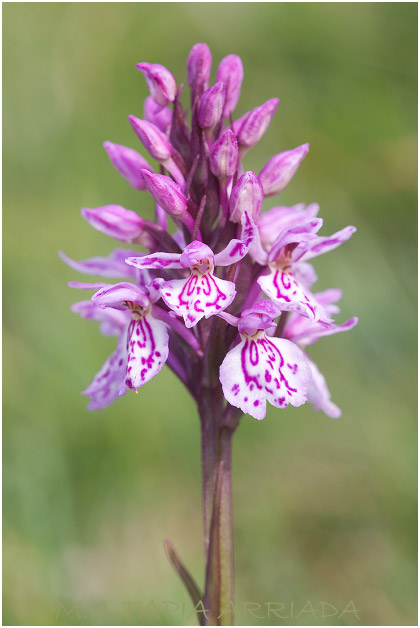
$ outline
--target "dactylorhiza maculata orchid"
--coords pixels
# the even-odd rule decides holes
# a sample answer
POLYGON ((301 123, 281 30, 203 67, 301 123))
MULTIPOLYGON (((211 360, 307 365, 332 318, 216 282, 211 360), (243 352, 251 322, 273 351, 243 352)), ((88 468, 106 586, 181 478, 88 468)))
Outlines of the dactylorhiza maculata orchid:
POLYGON ((279 411, 308 402, 332 418, 340 417, 340 409, 333 403, 323 375, 307 354, 307 347, 322 337, 350 329, 357 323, 356 317, 337 325, 331 317, 339 311, 335 303, 341 296, 340 290, 311 291, 317 278, 311 260, 343 244, 356 230, 350 226, 330 236, 318 236, 322 223, 316 204, 278 205, 261 214, 264 199, 280 194, 291 180, 310 147, 306 144, 271 157, 259 174, 243 171, 242 157, 264 136, 280 101, 275 97, 233 121, 232 115, 239 98, 243 76, 242 60, 234 54, 223 58, 217 70, 215 84, 210 86, 211 54, 206 44, 195 44, 187 60, 187 80, 192 92, 190 119, 179 102, 183 88, 163 65, 141 62, 136 67, 144 74, 150 93, 145 102, 143 119, 129 115, 131 128, 157 166, 152 166, 134 149, 106 141, 104 147, 113 166, 134 189, 150 194, 155 202, 155 221, 144 220, 135 212, 115 204, 81 211, 84 218, 95 228, 118 241, 131 245, 131 249, 117 248, 107 257, 95 257, 78 263, 61 253, 63 261, 79 272, 102 276, 118 283, 70 283, 73 287, 95 291, 91 299, 76 303, 72 310, 99 323, 101 334, 117 336, 116 348, 84 392, 90 399, 88 409, 97 410, 107 406, 129 391, 137 391, 167 364, 190 392, 197 404, 202 426, 203 497, 206 574, 203 591, 194 583, 169 541, 166 545, 169 558, 186 585, 203 625, 233 624, 233 580, 231 490, 231 443, 243 412, 259 420, 266 416, 267 401, 279 411), (175 232, 168 230, 168 217, 175 223, 175 232))

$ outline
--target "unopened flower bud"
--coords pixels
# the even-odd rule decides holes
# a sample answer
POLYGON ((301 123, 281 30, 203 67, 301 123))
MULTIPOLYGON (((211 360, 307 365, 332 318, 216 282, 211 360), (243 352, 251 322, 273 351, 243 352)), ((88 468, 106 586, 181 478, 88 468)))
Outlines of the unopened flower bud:
POLYGON ((258 176, 253 171, 248 171, 242 175, 233 188, 229 199, 230 219, 233 222, 240 222, 245 210, 256 223, 261 212, 264 195, 262 186, 258 176))
POLYGON ((240 96, 241 86, 244 74, 242 62, 239 56, 232 54, 222 59, 217 71, 216 80, 221 81, 225 84, 227 89, 225 106, 224 107, 224 116, 229 117, 235 108, 240 96))
POLYGON ((212 146, 211 146, 209 158, 210 168, 213 174, 217 177, 229 178, 233 176, 237 168, 238 158, 238 144, 235 134, 228 128, 212 146))
POLYGON ((133 149, 106 141, 103 145, 108 154, 111 162, 116 169, 130 184, 134 188, 138 190, 145 190, 145 184, 140 170, 145 169, 152 171, 152 167, 148 163, 142 156, 133 149))
POLYGON ((238 145, 248 148, 254 146, 261 138, 266 131, 275 112, 279 103, 279 98, 273 98, 262 105, 254 109, 243 117, 243 124, 237 129, 238 145))
MULTIPOLYGON (((153 246, 155 240, 144 229, 147 222, 138 216, 135 212, 118 205, 108 205, 96 208, 83 208, 81 211, 83 217, 96 229, 120 241, 128 243, 139 243, 147 247, 153 246)), ((149 172, 147 169, 142 172, 149 172)))
POLYGON ((164 161, 170 158, 172 153, 172 147, 169 141, 162 131, 153 124, 144 120, 139 119, 134 116, 130 115, 129 120, 132 127, 137 136, 143 144, 146 149, 153 158, 159 161, 164 161))
POLYGON ((211 71, 212 59, 209 47, 203 43, 198 43, 193 46, 188 57, 187 64, 187 74, 188 84, 192 87, 198 90, 202 89, 203 90, 208 88, 210 72, 211 71))
POLYGON ((144 108, 144 116, 147 121, 153 124, 160 129, 163 133, 167 134, 171 124, 172 120, 172 112, 169 107, 162 107, 156 104, 156 103, 150 95, 145 99, 144 108))
POLYGON ((222 116, 225 100, 225 84, 222 82, 218 82, 203 93, 198 113, 198 122, 201 128, 206 129, 213 129, 218 123, 222 116))
POLYGON ((247 112, 244 114, 239 118, 233 122, 233 131, 237 137, 239 134, 239 132, 248 116, 252 113, 251 112, 247 112))
POLYGON ((136 66, 145 76, 148 88, 153 99, 158 105, 165 106, 170 102, 174 102, 177 91, 177 86, 176 81, 172 74, 163 66, 159 64, 139 63, 136 66))
POLYGON ((153 174, 146 170, 141 173, 145 180, 145 184, 147 189, 161 208, 170 215, 175 216, 180 216, 187 211, 187 205, 186 198, 179 185, 174 182, 171 178, 165 175, 157 174, 153 174))
POLYGON ((267 197, 278 194, 284 190, 293 177, 302 161, 309 150, 309 144, 306 143, 294 149, 282 152, 272 157, 262 169, 259 176, 264 190, 264 195, 267 197))

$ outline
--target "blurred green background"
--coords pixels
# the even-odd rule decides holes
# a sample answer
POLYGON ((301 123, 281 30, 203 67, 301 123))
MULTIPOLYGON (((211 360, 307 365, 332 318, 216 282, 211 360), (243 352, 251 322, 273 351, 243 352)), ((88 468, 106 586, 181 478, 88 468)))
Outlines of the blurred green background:
POLYGON ((351 333, 323 339, 311 349, 344 416, 335 422, 308 406, 278 411, 271 408, 262 423, 245 416, 234 442, 234 500, 238 624, 358 624, 354 612, 341 613, 352 599, 363 625, 416 625, 416 259, 417 5, 408 3, 302 4, 7 3, 3 5, 4 164, 4 353, 3 544, 4 624, 192 624, 188 598, 164 556, 162 540, 169 536, 200 583, 203 575, 198 421, 192 400, 167 368, 137 395, 128 394, 103 412, 89 413, 81 393, 112 349, 116 340, 99 336, 97 325, 71 314, 70 303, 86 296, 67 288, 66 282, 79 277, 56 258, 58 248, 77 260, 110 252, 114 243, 81 220, 79 209, 117 202, 150 218, 153 205, 144 193, 134 191, 113 169, 101 144, 105 139, 140 149, 126 118, 129 113, 141 116, 147 86, 134 64, 140 61, 162 62, 183 82, 186 58, 193 43, 207 41, 213 53, 213 68, 229 52, 241 54, 246 72, 237 116, 277 95, 281 104, 264 139, 245 158, 246 169, 258 169, 275 153, 310 141, 311 151, 284 195, 266 205, 319 201, 326 234, 353 223, 359 231, 344 247, 316 261, 320 288, 343 287, 341 322, 357 314, 361 323, 351 333), (290 619, 268 616, 266 602, 284 603, 290 619), (244 613, 244 602, 261 603, 260 618, 244 613), (320 602, 332 603, 338 614, 321 618, 320 602), (165 616, 163 600, 178 603, 179 609, 165 616), (310 599, 316 613, 298 613, 310 599))

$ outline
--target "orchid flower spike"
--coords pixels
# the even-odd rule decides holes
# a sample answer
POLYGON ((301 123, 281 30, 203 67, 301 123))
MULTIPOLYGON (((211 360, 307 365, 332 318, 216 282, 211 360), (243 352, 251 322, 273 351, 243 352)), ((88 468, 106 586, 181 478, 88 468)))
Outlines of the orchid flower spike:
MULTIPOLYGON (((128 390, 136 390, 157 374, 165 363, 188 389, 201 408, 208 389, 217 398, 223 426, 235 424, 237 408, 261 420, 265 415, 267 401, 278 408, 301 405, 307 400, 330 417, 340 416, 320 371, 307 355, 308 347, 322 337, 351 329, 358 321, 354 317, 339 325, 335 321, 339 291, 312 292, 317 277, 311 262, 314 257, 331 251, 350 238, 356 228, 349 226, 328 237, 318 235, 322 222, 317 204, 276 205, 263 212, 263 201, 283 191, 297 173, 310 147, 306 142, 289 151, 280 146, 259 172, 244 169, 243 155, 265 135, 280 101, 273 97, 234 121, 232 117, 241 92, 244 73, 241 58, 229 53, 218 64, 214 84, 209 83, 213 57, 206 43, 196 43, 188 56, 185 78, 178 81, 164 65, 145 62, 136 65, 146 78, 144 119, 129 115, 131 127, 155 164, 130 147, 111 142, 103 143, 112 165, 140 195, 148 196, 154 205, 154 220, 147 220, 136 212, 115 204, 82 209, 82 214, 92 227, 131 248, 118 248, 106 257, 71 258, 60 252, 60 258, 75 271, 102 276, 103 281, 69 283, 73 288, 96 291, 91 301, 80 301, 72 309, 82 317, 98 322, 101 334, 117 336, 117 348, 84 392, 90 397, 89 409, 103 408, 128 390), (190 112, 184 110, 181 99, 184 84, 190 92, 190 112), (120 282, 112 286, 107 278, 120 282)), ((136 207, 143 209, 142 198, 136 207)))
MULTIPOLYGON (((79 301, 72 308, 75 313, 99 324, 100 334, 115 337, 116 347, 84 392, 89 398, 89 410, 103 409, 128 391, 136 391, 168 365, 193 397, 200 413, 203 468, 203 513, 206 556, 206 581, 204 587, 197 586, 168 541, 166 547, 170 560, 185 583, 195 605, 203 599, 209 609, 208 625, 233 624, 233 590, 231 452, 232 436, 244 412, 261 421, 266 415, 268 401, 276 410, 309 403, 329 417, 338 418, 342 412, 332 400, 325 378, 308 354, 309 346, 321 338, 354 328, 358 320, 354 317, 340 324, 334 321, 341 292, 335 289, 312 293, 317 277, 310 260, 332 250, 350 238, 356 228, 349 226, 328 237, 317 235, 323 223, 317 204, 276 205, 263 212, 263 201, 282 192, 296 174, 310 146, 305 143, 289 151, 280 146, 258 173, 244 168, 243 157, 267 132, 280 100, 273 97, 234 121, 232 116, 239 99, 244 74, 241 58, 230 53, 218 65, 214 84, 210 85, 212 56, 205 42, 192 47, 187 62, 187 82, 190 93, 190 111, 186 111, 183 79, 178 83, 166 66, 144 62, 136 66, 144 74, 150 94, 144 101, 144 120, 129 115, 131 127, 155 164, 150 165, 138 152, 121 144, 103 143, 114 168, 139 192, 155 205, 153 222, 117 204, 82 209, 82 215, 94 228, 131 247, 119 248, 106 257, 91 257, 78 262, 60 252, 61 259, 75 271, 112 278, 120 283, 71 281, 68 285, 80 290, 96 290, 91 300, 79 301)), ((148 210, 140 198, 136 207, 148 210)))

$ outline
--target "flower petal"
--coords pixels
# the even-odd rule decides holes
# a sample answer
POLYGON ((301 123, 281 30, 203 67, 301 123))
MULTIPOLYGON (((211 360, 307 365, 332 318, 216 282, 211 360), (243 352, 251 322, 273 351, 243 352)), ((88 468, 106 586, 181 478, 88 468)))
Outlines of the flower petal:
POLYGON ((285 228, 278 236, 271 247, 269 255, 269 261, 275 261, 279 256, 286 245, 294 243, 298 243, 294 250, 292 259, 298 259, 305 253, 310 245, 310 241, 317 240, 316 232, 320 229, 323 223, 322 219, 314 217, 310 220, 296 224, 292 224, 285 228))
POLYGON ((236 295, 235 284, 221 279, 209 272, 203 274, 194 269, 187 280, 172 280, 164 283, 162 289, 161 294, 163 299, 170 309, 180 316, 183 316, 186 327, 190 328, 198 323, 203 317, 207 318, 220 312, 228 307, 236 295))
POLYGON ((127 282, 121 282, 114 285, 101 289, 92 296, 92 302, 96 305, 103 308, 107 307, 111 307, 119 309, 125 309, 125 303, 128 302, 136 303, 142 307, 148 307, 150 300, 143 289, 133 283, 127 282))
POLYGON ((336 325, 337 324, 324 325, 307 321, 308 325, 299 325, 293 321, 289 322, 291 326, 287 325, 284 333, 294 341, 298 342, 302 345, 308 345, 312 344, 322 337, 336 334, 337 333, 348 331, 357 325, 358 321, 358 317, 353 317, 342 324, 336 325))
POLYGON ((319 237, 310 243, 301 259, 306 261, 320 255, 328 252, 338 247, 350 238, 357 229, 353 226, 348 226, 329 237, 319 237))
POLYGON ((321 410, 328 416, 332 418, 338 418, 342 415, 340 408, 331 401, 331 395, 327 386, 326 380, 316 365, 309 358, 308 361, 312 374, 312 378, 307 391, 307 400, 314 405, 314 410, 317 411, 321 410))
POLYGON ((258 229, 254 222, 247 212, 244 212, 241 219, 242 225, 241 239, 232 239, 229 243, 223 250, 214 256, 216 266, 228 266, 241 260, 247 253, 253 243, 258 236, 258 229))
POLYGON ((156 269, 177 268, 181 268, 180 259, 182 254, 164 253, 154 253, 154 254, 137 257, 129 257, 125 260, 127 264, 135 267, 141 269, 149 268, 156 269))
POLYGON ((89 410, 97 410, 102 409, 109 405, 119 397, 125 394, 125 387, 124 382, 126 370, 127 357, 126 346, 126 333, 122 333, 120 338, 116 352, 111 355, 106 361, 87 388, 82 394, 91 397, 88 407, 89 410))
POLYGON ((327 323, 331 321, 326 315, 322 307, 317 303, 312 294, 301 285, 296 279, 294 275, 286 270, 277 269, 269 274, 259 277, 258 283, 266 295, 270 298, 284 311, 295 311, 313 320, 319 320, 327 323))
POLYGON ((121 330, 128 325, 130 318, 128 311, 121 311, 109 308, 104 309, 93 304, 91 300, 74 303, 71 307, 72 311, 79 314, 83 318, 84 318, 96 321, 100 323, 100 333, 105 336, 117 335, 121 334, 121 330))
POLYGON ((116 249, 109 257, 93 257, 79 262, 72 259, 62 252, 58 252, 59 257, 69 266, 75 270, 82 273, 98 275, 106 277, 130 278, 136 275, 125 263, 125 258, 131 253, 136 254, 136 252, 122 249, 116 249))
POLYGON ((311 372, 304 354, 295 344, 287 340, 276 338, 268 338, 264 332, 258 332, 255 336, 241 335, 241 342, 227 354, 220 368, 220 380, 222 384, 224 395, 228 402, 257 419, 263 419, 266 414, 266 401, 279 408, 285 408, 290 404, 297 407, 305 403, 306 399, 306 389, 310 380, 311 372))
POLYGON ((125 380, 125 385, 131 389, 137 389, 157 375, 166 361, 169 353, 168 344, 169 338, 167 328, 165 324, 148 313, 142 316, 135 316, 130 323, 128 330, 127 343, 127 350, 128 354, 127 363, 127 370, 125 380))
MULTIPOLYGON (((302 262, 293 265, 293 272, 298 283, 302 284, 306 289, 310 289, 312 285, 316 282, 318 278, 315 270, 310 263, 302 262)), ((319 300, 316 298, 317 302, 319 300)))
POLYGON ((112 285, 113 284, 103 283, 105 282, 90 283, 74 281, 70 281, 67 285, 70 287, 78 289, 96 290, 96 291, 103 288, 111 287, 112 285))
POLYGON ((290 225, 314 218, 317 214, 319 210, 319 205, 313 203, 307 206, 302 203, 291 207, 283 206, 277 206, 261 214, 258 220, 258 227, 261 239, 265 246, 270 246, 274 241, 279 233, 290 225))

